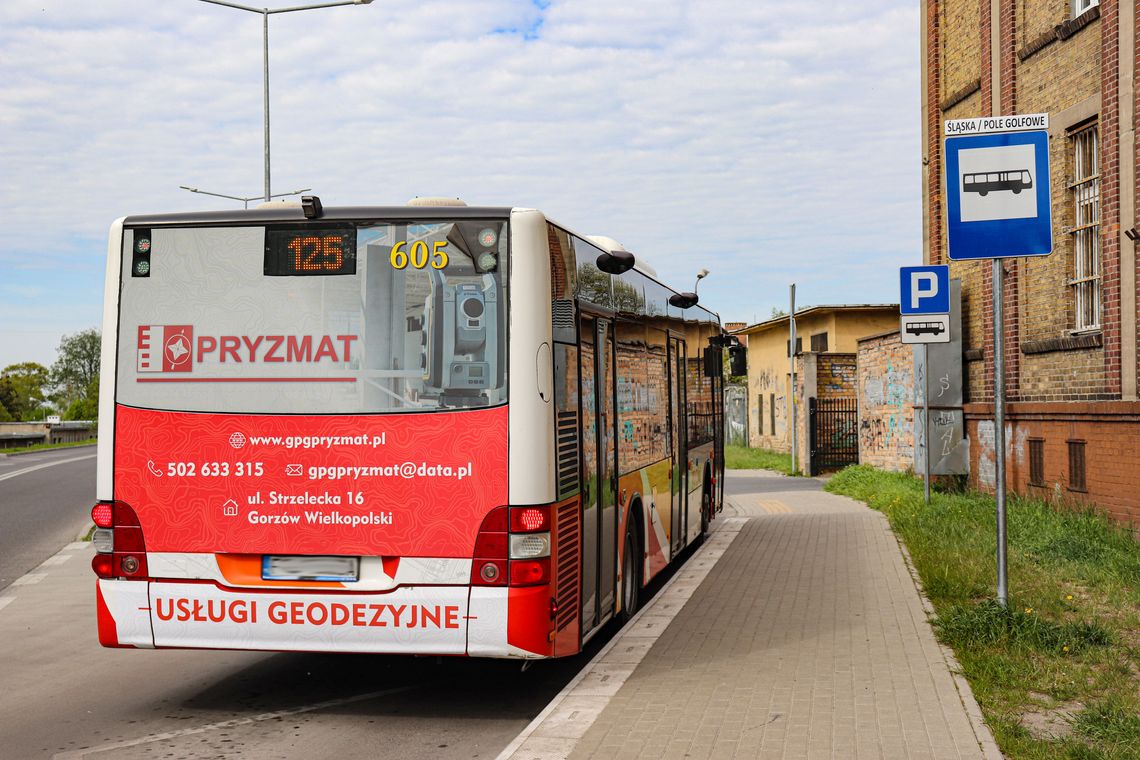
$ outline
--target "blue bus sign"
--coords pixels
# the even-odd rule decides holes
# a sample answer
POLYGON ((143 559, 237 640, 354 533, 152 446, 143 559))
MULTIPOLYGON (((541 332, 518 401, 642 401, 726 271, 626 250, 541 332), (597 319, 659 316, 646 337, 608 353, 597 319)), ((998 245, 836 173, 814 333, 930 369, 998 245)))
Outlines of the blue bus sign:
POLYGON ((1053 248, 1050 185, 1048 115, 1034 115, 946 121, 945 159, 949 256, 950 260, 966 260, 1049 255, 1053 248))

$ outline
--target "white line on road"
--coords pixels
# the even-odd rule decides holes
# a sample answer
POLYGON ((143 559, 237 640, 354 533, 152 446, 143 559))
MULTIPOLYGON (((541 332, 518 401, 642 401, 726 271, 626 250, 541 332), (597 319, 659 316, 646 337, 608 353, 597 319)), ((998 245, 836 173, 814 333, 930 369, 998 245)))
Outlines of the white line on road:
POLYGON ((26 574, 20 578, 12 582, 11 586, 13 587, 31 585, 37 584, 44 580, 46 573, 33 573, 26 574))
POLYGON ((24 474, 43 469, 63 464, 95 458, 97 454, 84 455, 86 456, 75 457, 54 461, 48 462, 14 471, 0 476, 0 482, 24 474))
POLYGON ((233 719, 180 730, 153 734, 147 736, 85 748, 57 753, 53 756, 53 760, 69 760, 86 757, 94 754, 199 734, 221 729, 254 724, 256 723, 374 699, 407 691, 421 687, 417 686, 402 687, 366 693, 350 697, 329 700, 301 707, 265 713, 245 718, 233 719))
POLYGON ((44 568, 48 567, 61 565, 68 561, 74 555, 65 553, 59 553, 45 560, 41 563, 40 567, 44 568))
POLYGON ((5 596, 0 598, 0 610, 1 610, 16 599, 12 596, 5 596))

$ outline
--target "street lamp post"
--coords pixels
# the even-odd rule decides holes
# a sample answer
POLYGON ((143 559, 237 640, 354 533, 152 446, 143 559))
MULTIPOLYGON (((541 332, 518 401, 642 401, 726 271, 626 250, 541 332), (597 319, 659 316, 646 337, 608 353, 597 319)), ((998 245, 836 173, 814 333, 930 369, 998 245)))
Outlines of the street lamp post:
POLYGON ((252 7, 224 0, 200 0, 204 2, 259 14, 263 16, 263 101, 264 123, 264 200, 268 201, 272 198, 270 180, 270 117, 269 94, 269 45, 268 41, 269 25, 269 15, 347 5, 371 4, 372 0, 341 0, 331 2, 274 9, 252 7))
MULTIPOLYGON (((261 195, 248 197, 235 196, 208 191, 205 191, 195 187, 183 186, 179 187, 190 192, 240 201, 244 202, 244 208, 248 209, 248 202, 264 198, 261 195)), ((283 197, 295 195, 310 191, 313 188, 304 188, 293 191, 269 195, 267 199, 272 198, 283 197)))

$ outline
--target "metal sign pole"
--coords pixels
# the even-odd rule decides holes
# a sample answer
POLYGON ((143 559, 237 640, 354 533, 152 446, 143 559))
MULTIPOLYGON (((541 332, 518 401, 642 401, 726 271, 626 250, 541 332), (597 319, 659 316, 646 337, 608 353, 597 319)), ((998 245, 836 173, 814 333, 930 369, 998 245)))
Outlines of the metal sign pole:
POLYGON ((931 458, 929 429, 930 421, 929 382, 930 365, 929 356, 929 343, 923 343, 923 416, 924 476, 924 495, 926 507, 930 505, 931 497, 931 458))
POLYGON ((788 417, 791 421, 791 472, 796 473, 797 427, 796 402, 795 393, 796 385, 795 358, 796 352, 795 348, 796 336, 795 311, 795 291, 796 287, 793 282, 790 286, 790 301, 789 324, 790 334, 789 343, 790 383, 789 395, 790 403, 790 413, 788 417))
POLYGON ((995 483, 995 493, 997 528, 997 593, 999 603, 1006 608, 1008 601, 1006 509, 1005 466, 1004 381, 1004 325, 1003 306, 1004 300, 1003 277, 1003 260, 994 258, 992 262, 994 332, 994 435, 996 476, 995 483))

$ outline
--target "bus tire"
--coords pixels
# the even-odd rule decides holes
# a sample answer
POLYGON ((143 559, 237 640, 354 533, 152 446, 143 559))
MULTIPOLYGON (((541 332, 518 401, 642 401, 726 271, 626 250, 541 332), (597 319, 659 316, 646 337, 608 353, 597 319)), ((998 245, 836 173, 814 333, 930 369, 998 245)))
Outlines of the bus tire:
POLYGON ((625 537, 625 546, 622 567, 621 585, 620 589, 621 609, 619 615, 619 620, 623 625, 629 621, 637 610, 639 602, 640 586, 640 563, 636 561, 638 544, 631 531, 627 529, 625 537))

